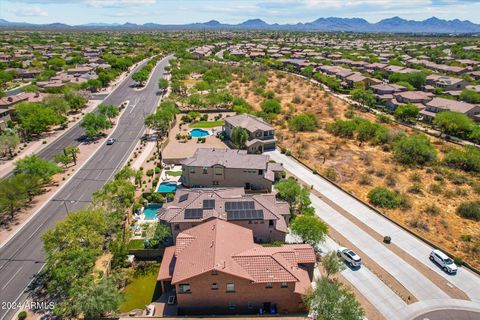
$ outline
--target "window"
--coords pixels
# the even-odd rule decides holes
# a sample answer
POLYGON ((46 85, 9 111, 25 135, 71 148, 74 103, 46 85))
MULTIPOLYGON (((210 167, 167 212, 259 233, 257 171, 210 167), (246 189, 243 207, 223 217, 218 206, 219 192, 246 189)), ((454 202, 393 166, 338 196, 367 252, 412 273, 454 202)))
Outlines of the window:
POLYGON ((219 182, 217 181, 212 181, 212 185, 214 186, 218 186, 219 184, 219 182))
POLYGON ((263 170, 258 170, 258 175, 263 175, 263 170))
POLYGON ((235 287, 233 282, 228 282, 226 285, 226 291, 229 292, 235 292, 235 287))
POLYGON ((191 289, 189 284, 179 284, 179 292, 180 294, 191 293, 191 289))
POLYGON ((213 290, 217 290, 218 288, 218 287, 217 283, 212 283, 211 288, 213 290))
POLYGON ((179 224, 175 224, 174 226, 174 230, 176 230, 176 231, 180 230, 180 225, 179 224))
POLYGON ((272 283, 267 283, 265 287, 266 288, 272 288, 273 287, 272 283))
POLYGON ((195 172, 195 168, 193 167, 191 167, 189 171, 190 171, 190 173, 194 174, 195 172))
POLYGON ((208 168, 207 167, 203 167, 202 172, 203 174, 207 174, 208 172, 208 168))
POLYGON ((214 169, 215 175, 223 175, 223 168, 221 167, 215 167, 214 169))
POLYGON ((281 284, 281 288, 288 288, 288 283, 286 282, 282 282, 281 284))
POLYGON ((273 220, 269 220, 269 226, 273 227, 274 225, 274 221, 273 220))

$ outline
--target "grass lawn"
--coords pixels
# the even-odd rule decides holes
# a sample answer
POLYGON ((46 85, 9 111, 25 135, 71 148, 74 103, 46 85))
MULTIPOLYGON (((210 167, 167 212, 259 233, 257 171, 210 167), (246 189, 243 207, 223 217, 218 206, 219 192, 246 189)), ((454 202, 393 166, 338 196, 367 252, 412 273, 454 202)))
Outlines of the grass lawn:
POLYGON ((180 176, 182 175, 182 171, 166 171, 166 174, 170 176, 176 176, 174 177, 180 176))
POLYGON ((217 121, 201 121, 189 125, 190 128, 212 128, 222 126, 224 125, 224 121, 223 120, 219 120, 217 121))
POLYGON ((131 283, 128 284, 123 291, 125 300, 119 307, 119 311, 122 313, 128 312, 135 309, 143 309, 154 300, 158 299, 160 292, 156 287, 158 273, 160 265, 159 263, 151 263, 144 267, 140 270, 136 269, 134 276, 130 279, 131 283))
POLYGON ((142 239, 133 239, 132 241, 131 239, 128 245, 128 249, 131 250, 140 250, 144 249, 144 240, 142 239))

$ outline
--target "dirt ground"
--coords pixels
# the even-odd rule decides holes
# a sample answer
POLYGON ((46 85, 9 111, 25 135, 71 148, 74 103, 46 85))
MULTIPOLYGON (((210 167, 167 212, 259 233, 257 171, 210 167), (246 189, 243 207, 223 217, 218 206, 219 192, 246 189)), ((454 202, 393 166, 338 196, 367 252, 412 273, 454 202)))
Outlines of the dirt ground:
MULTIPOLYGON (((335 172, 337 183, 363 200, 368 201, 367 194, 373 187, 382 186, 407 194, 411 202, 411 209, 380 210, 386 215, 413 231, 475 266, 480 269, 480 223, 462 218, 455 213, 456 208, 461 202, 479 199, 479 194, 468 184, 457 181, 453 176, 463 176, 473 180, 479 178, 461 171, 442 168, 431 168, 417 169, 401 166, 393 160, 391 152, 382 150, 382 147, 365 144, 361 145, 355 140, 337 138, 325 130, 325 125, 337 119, 346 119, 345 114, 349 107, 346 103, 324 91, 319 86, 289 74, 280 74, 271 72, 265 90, 275 91, 275 97, 281 101, 283 112, 274 122, 280 146, 289 150, 297 157, 320 173, 330 170, 335 172), (286 121, 292 114, 306 112, 315 114, 320 122, 320 127, 316 132, 300 133, 291 132, 287 127, 286 121), (414 185, 416 190, 411 190, 414 185)), ((234 80, 229 86, 229 90, 235 95, 246 99, 256 110, 260 110, 260 103, 266 99, 255 93, 255 83, 243 83, 234 80)), ((443 156, 442 151, 454 145, 435 138, 431 138, 439 153, 439 159, 443 156)), ((355 115, 375 122, 375 115, 356 110, 355 115)), ((386 125, 395 130, 412 131, 406 127, 394 123, 386 125)))

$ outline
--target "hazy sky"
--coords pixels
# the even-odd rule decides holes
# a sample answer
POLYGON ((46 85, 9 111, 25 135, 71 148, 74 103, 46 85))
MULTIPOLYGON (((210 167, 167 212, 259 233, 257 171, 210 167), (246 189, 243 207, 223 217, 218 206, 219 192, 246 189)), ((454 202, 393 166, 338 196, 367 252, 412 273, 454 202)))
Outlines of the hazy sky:
POLYGON ((399 16, 406 19, 421 20, 434 16, 445 19, 460 19, 480 23, 480 0, 343 0, 159 0, 0 0, 0 18, 12 21, 23 21, 35 23, 44 23, 61 22, 71 24, 79 24, 95 22, 122 23, 126 22, 139 23, 152 22, 164 24, 180 24, 194 22, 204 22, 214 19, 226 23, 235 23, 254 18, 260 18, 270 23, 286 23, 309 22, 321 17, 359 17, 364 18, 371 22, 376 22, 384 18, 399 16))

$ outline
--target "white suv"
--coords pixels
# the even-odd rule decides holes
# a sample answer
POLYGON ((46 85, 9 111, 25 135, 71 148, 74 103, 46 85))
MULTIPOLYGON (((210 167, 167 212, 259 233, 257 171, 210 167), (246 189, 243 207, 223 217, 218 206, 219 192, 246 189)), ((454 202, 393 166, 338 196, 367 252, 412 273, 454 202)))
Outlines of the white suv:
POLYGON ((343 259, 346 263, 352 267, 360 267, 362 263, 361 259, 356 253, 349 249, 342 247, 340 247, 337 251, 337 256, 343 259))
POLYGON ((431 252, 430 257, 429 257, 431 261, 435 262, 446 272, 451 274, 456 273, 458 269, 456 265, 451 258, 449 258, 446 254, 439 250, 436 249, 431 252))

